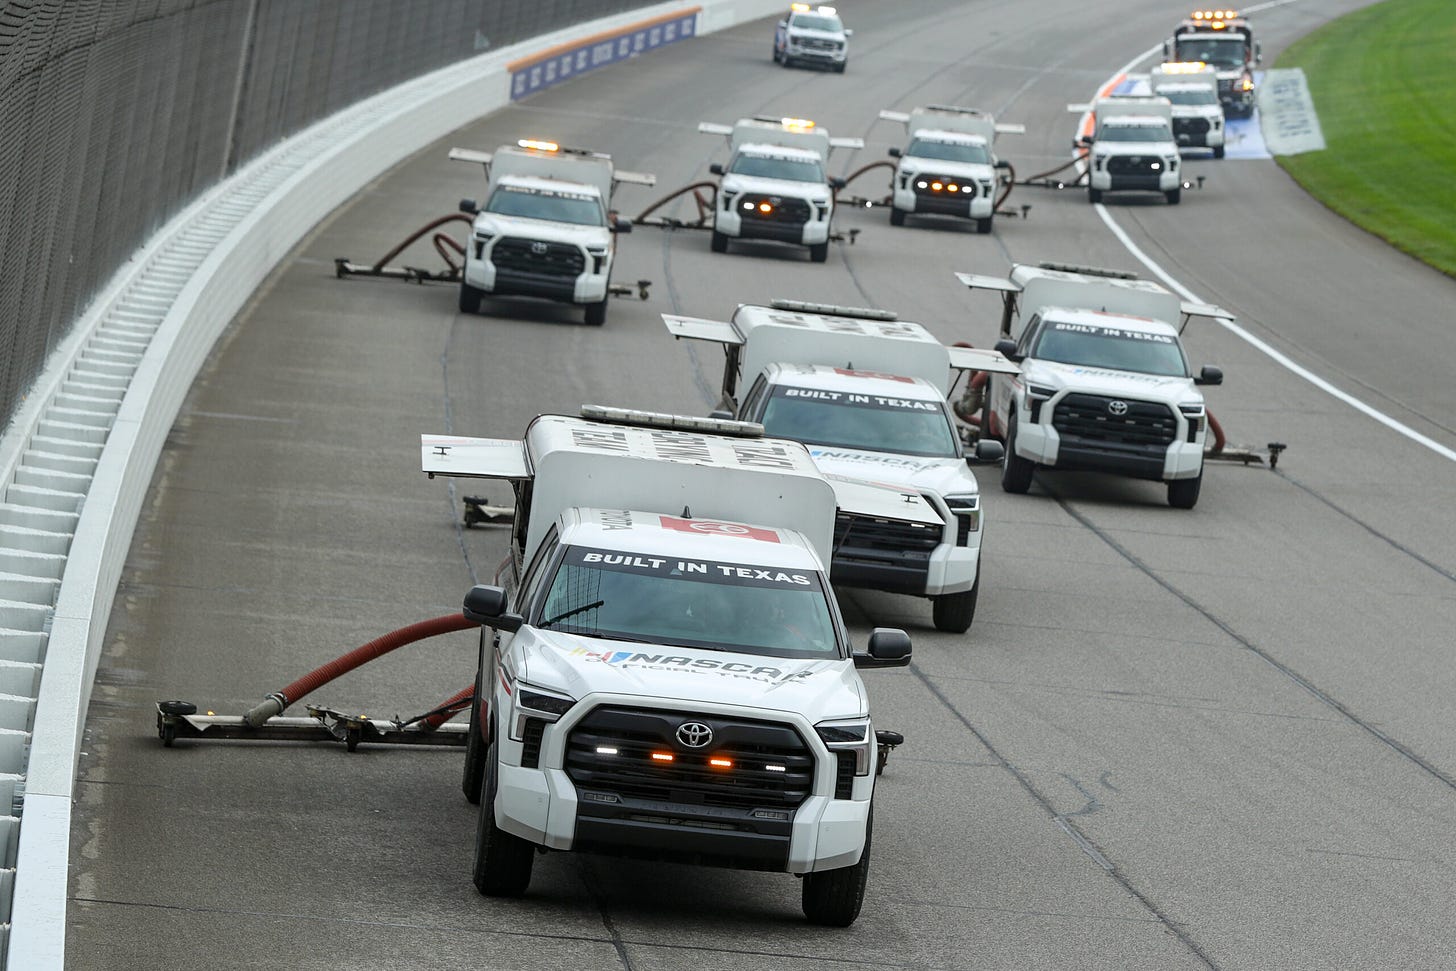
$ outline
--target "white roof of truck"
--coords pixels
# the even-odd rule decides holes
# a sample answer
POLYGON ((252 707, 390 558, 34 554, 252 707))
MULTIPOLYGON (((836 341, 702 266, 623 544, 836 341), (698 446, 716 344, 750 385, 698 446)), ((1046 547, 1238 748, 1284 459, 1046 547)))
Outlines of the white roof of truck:
POLYGON ((560 178, 518 175, 503 175, 496 180, 498 184, 542 192, 571 194, 600 199, 601 195, 597 186, 585 183, 569 181, 560 178))
POLYGON ((690 519, 662 513, 633 510, 606 510, 579 508, 571 515, 575 521, 562 536, 563 542, 612 549, 627 549, 636 554, 684 559, 705 558, 727 562, 750 563, 767 567, 825 568, 816 564, 812 546, 799 531, 695 516, 690 519))
POLYGON ((1007 301, 1014 300, 1017 314, 1024 319, 1051 307, 1072 309, 1083 308, 1146 317, 1171 323, 1182 315, 1234 320, 1234 315, 1216 306, 1183 301, 1154 281, 1138 279, 1134 274, 1098 268, 1046 263, 1042 264, 1014 264, 1008 277, 1001 278, 969 273, 956 273, 957 278, 969 288, 999 291, 1007 301))

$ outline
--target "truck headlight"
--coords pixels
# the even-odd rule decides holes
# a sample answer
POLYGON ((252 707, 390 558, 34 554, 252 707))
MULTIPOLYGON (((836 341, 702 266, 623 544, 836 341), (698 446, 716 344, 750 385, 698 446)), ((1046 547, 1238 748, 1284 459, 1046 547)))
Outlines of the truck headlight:
POLYGON ((945 502, 956 518, 957 532, 956 545, 961 546, 967 545, 970 533, 979 531, 981 513, 978 496, 945 496, 945 502))
POLYGON ((1056 389, 1032 384, 1027 384, 1026 389, 1026 396, 1029 418, 1033 423, 1040 422, 1040 413, 1042 404, 1052 398, 1056 393, 1056 389))
POLYGON ((514 715, 511 721, 511 737, 518 740, 524 738, 527 719, 536 719, 546 723, 555 723, 576 704, 576 700, 569 696, 518 683, 512 695, 514 715))
POLYGON ((593 261, 593 275, 599 275, 602 273, 606 257, 606 247, 590 246, 586 248, 593 261))
POLYGON ((1204 427, 1206 417, 1205 404, 1201 403, 1179 403, 1179 410, 1185 418, 1189 428, 1186 440, 1191 443, 1196 441, 1197 436, 1204 427))
POLYGON ((854 754, 855 776, 867 776, 873 763, 876 745, 868 717, 822 722, 815 726, 816 732, 829 750, 838 757, 839 753, 854 754))

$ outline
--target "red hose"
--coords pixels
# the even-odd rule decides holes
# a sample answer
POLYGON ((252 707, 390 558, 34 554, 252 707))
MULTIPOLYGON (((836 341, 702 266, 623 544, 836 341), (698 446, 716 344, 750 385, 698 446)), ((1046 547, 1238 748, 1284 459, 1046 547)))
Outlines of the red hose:
MULTIPOLYGON (((970 376, 967 389, 982 389, 989 381, 989 372, 979 371, 973 371, 970 376)), ((956 409, 956 417, 965 423, 979 427, 981 418, 980 414, 964 414, 956 409)), ((967 341, 957 341, 952 346, 971 348, 975 346, 967 341)))
MULTIPOLYGON (((474 685, 469 685, 438 706, 439 709, 448 709, 462 702, 473 700, 474 692, 474 685)), ((422 720, 422 725, 429 729, 436 729, 461 711, 441 711, 422 720)))
POLYGON ((1209 451, 1210 455, 1220 455, 1226 446, 1226 438, 1223 429, 1211 412, 1207 412, 1207 417, 1210 431, 1214 433, 1214 443, 1212 447, 1209 451))
POLYGON ((405 645, 430 637, 452 632, 476 628, 478 623, 468 620, 461 614, 452 614, 416 623, 381 636, 317 668, 268 697, 244 716, 246 722, 256 728, 306 695, 327 683, 367 662, 405 645))

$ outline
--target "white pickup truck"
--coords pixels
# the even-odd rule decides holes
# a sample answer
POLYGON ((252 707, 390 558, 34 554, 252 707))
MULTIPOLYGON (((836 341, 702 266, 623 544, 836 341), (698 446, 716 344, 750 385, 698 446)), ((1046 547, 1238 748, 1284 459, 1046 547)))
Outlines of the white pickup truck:
POLYGON ((824 169, 833 148, 863 148, 862 138, 833 138, 809 119, 756 117, 741 119, 731 126, 707 122, 699 123, 699 132, 726 137, 730 153, 728 163, 711 163, 710 172, 721 177, 714 212, 711 247, 714 253, 727 253, 730 239, 777 241, 807 247, 813 262, 826 262, 834 207, 834 191, 843 186, 843 179, 829 177, 824 169))
POLYGON ((503 146, 493 153, 454 147, 449 158, 484 165, 487 178, 487 198, 482 206, 473 199, 462 199, 459 210, 474 217, 467 245, 458 302, 461 313, 478 314, 484 296, 528 296, 585 306, 585 323, 600 327, 606 320, 616 234, 630 231, 631 223, 616 216, 610 205, 613 189, 620 182, 655 185, 655 176, 617 170, 609 155, 564 147, 545 140, 523 139, 513 146, 503 146))
POLYGON ((844 501, 872 511, 901 503, 894 491, 825 479, 800 443, 762 438, 762 428, 741 423, 588 407, 581 417, 541 415, 518 441, 423 435, 422 466, 427 474, 508 480, 517 494, 510 555, 500 586, 476 586, 465 599, 465 616, 496 632, 483 631, 464 776, 465 794, 480 805, 473 878, 482 895, 518 896, 526 891, 538 851, 576 851, 789 873, 802 877, 802 907, 810 922, 846 927, 860 912, 869 865, 877 748, 867 693, 855 669, 909 664, 910 638, 901 630, 876 629, 862 654, 854 651, 826 574, 838 507, 844 501))
POLYGON ((983 434, 1006 442, 1001 486, 1010 493, 1027 493, 1037 467, 1106 472, 1167 483, 1167 503, 1177 508, 1193 508, 1200 494, 1209 416, 1199 387, 1222 384, 1222 370, 1207 365, 1194 375, 1174 322, 1180 317, 1202 316, 1232 320, 1232 315, 1218 307, 1185 302, 1156 283, 1129 274, 1089 267, 1045 263, 1014 265, 1007 279, 959 272, 958 277, 968 288, 1000 291, 1005 301, 997 350, 1021 367, 1017 375, 991 374, 980 423, 983 434))
POLYGON ((1216 159, 1224 158, 1226 145, 1225 114, 1219 99, 1217 75, 1211 66, 1198 62, 1167 62, 1153 67, 1149 75, 1148 84, 1153 95, 1169 99, 1173 134, 1180 148, 1208 148, 1216 159))
POLYGON ((906 112, 882 110, 880 118, 904 123, 910 140, 904 149, 890 148, 889 155, 898 160, 892 181, 890 222, 896 226, 904 225, 907 214, 928 214, 953 216, 974 220, 978 233, 992 232, 996 200, 1010 166, 996 157, 994 146, 996 134, 1025 133, 1024 125, 997 123, 992 115, 976 109, 943 105, 929 105, 906 112))
POLYGON ((936 628, 962 634, 972 625, 979 596, 984 515, 978 482, 969 465, 1000 460, 1003 450, 995 442, 980 442, 969 454, 963 447, 947 400, 955 373, 973 370, 1017 372, 1016 366, 994 351, 943 345, 920 324, 899 320, 893 312, 780 300, 765 306, 740 304, 728 322, 664 314, 665 325, 675 337, 711 341, 722 345, 727 356, 718 415, 761 423, 770 435, 804 442, 823 473, 887 484, 900 492, 905 500, 887 515, 864 517, 842 508, 837 519, 830 569, 835 587, 860 587, 930 598, 936 628), (917 497, 937 515, 928 521, 918 513, 917 497))
POLYGON ((1098 99, 1092 106, 1095 127, 1093 136, 1084 136, 1078 143, 1088 148, 1089 202, 1100 203, 1107 191, 1152 191, 1162 193, 1171 206, 1181 201, 1182 179, 1179 148, 1172 131, 1172 106, 1167 98, 1148 96, 1116 96, 1098 99))

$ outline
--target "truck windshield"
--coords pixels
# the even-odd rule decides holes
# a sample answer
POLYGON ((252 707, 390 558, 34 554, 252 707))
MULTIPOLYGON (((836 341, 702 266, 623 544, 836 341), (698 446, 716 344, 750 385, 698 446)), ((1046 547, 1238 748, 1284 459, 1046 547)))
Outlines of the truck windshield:
POLYGON ((842 22, 836 17, 822 15, 802 14, 792 17, 791 26, 798 29, 824 31, 834 33, 843 31, 842 22))
POLYGON ((740 154, 734 159, 729 170, 732 174, 789 181, 817 182, 822 184, 826 181, 822 167, 819 161, 740 154))
POLYGON ((1161 96, 1167 98, 1172 104, 1188 106, 1201 105, 1212 105, 1218 103, 1217 93, 1212 86, 1193 89, 1159 89, 1157 93, 1161 96))
POLYGON ((1122 143, 1148 143, 1165 142, 1171 140, 1169 130, 1165 127, 1153 125, 1132 125, 1109 123, 1100 127, 1096 137, 1098 141, 1122 143))
POLYGON ((694 647, 776 657, 835 658, 841 653, 822 578, 817 570, 639 554, 569 545, 552 581, 536 626, 580 635, 645 643, 694 647))
POLYGON ((485 209, 488 213, 591 226, 605 226, 605 219, 599 199, 593 196, 513 186, 500 186, 492 194, 485 209))
POLYGON ((785 386, 775 386, 761 420, 768 435, 796 440, 806 444, 919 456, 952 457, 957 455, 954 432, 941 402, 785 386))
POLYGON ((1188 369, 1181 345, 1175 337, 1109 326, 1054 321, 1047 324, 1038 337, 1030 356, 1038 360, 1166 376, 1188 377, 1188 369))
POLYGON ((919 138, 912 140, 905 154, 912 157, 979 164, 990 164, 989 150, 985 145, 942 142, 919 138))
POLYGON ((1186 38, 1178 41, 1176 48, 1176 59, 1182 61, 1201 61, 1219 68, 1235 68, 1243 66, 1245 62, 1245 42, 1241 35, 1225 35, 1227 36, 1186 38))

